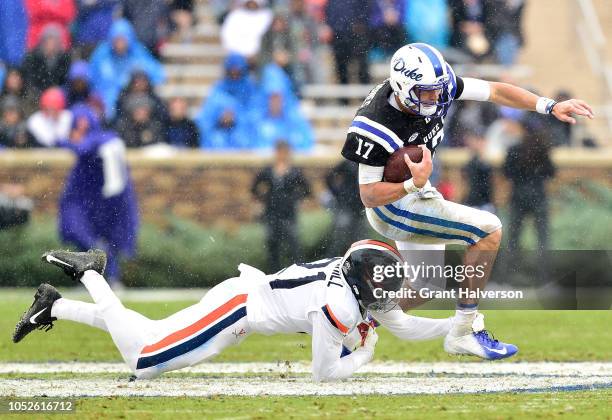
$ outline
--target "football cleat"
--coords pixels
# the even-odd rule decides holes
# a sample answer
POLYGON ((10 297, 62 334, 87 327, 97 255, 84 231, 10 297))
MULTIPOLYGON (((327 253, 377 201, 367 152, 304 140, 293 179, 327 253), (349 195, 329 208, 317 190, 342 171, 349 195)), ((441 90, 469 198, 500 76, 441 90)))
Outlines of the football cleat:
POLYGON ((13 342, 18 343, 27 335, 36 329, 48 331, 53 327, 53 323, 57 318, 51 317, 51 309, 54 302, 61 298, 61 294, 52 286, 48 284, 40 284, 34 297, 34 301, 30 308, 23 314, 20 320, 17 324, 13 336, 13 342))
POLYGON ((447 353, 458 355, 473 355, 488 360, 496 360, 510 357, 517 353, 518 349, 515 345, 501 342, 490 337, 486 330, 482 330, 465 336, 456 337, 447 335, 444 342, 444 348, 447 353))
POLYGON ((447 353, 457 355, 473 355, 488 360, 495 360, 507 358, 512 356, 518 352, 518 347, 514 345, 501 342, 491 337, 488 332, 484 329, 484 315, 478 314, 473 324, 474 328, 473 332, 460 336, 456 336, 449 334, 445 337, 444 344, 444 348, 447 353))
POLYGON ((93 249, 86 252, 75 252, 59 250, 46 252, 41 258, 44 262, 52 264, 62 269, 69 276, 76 280, 80 278, 85 271, 94 270, 103 276, 106 265, 106 254, 102 251, 97 249, 93 249))

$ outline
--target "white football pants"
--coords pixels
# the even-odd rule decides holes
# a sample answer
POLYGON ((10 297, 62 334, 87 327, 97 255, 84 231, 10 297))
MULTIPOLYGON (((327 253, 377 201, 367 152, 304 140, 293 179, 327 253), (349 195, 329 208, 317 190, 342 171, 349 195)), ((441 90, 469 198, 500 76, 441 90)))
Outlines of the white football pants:
POLYGON ((197 303, 161 320, 152 320, 134 311, 126 309, 101 275, 91 270, 85 273, 81 279, 95 303, 88 303, 62 298, 55 302, 52 309, 52 316, 65 320, 70 320, 96 327, 109 332, 124 360, 135 375, 139 378, 153 378, 164 372, 179 369, 197 364, 220 353, 224 348, 240 342, 251 332, 246 315, 246 304, 249 282, 239 278, 228 279, 214 287, 197 303))
POLYGON ((446 200, 432 187, 428 192, 430 198, 424 198, 418 193, 409 194, 393 203, 383 206, 366 209, 366 216, 371 226, 379 233, 385 237, 396 241, 427 245, 446 244, 473 245, 491 233, 502 227, 501 222, 497 216, 491 213, 446 200))

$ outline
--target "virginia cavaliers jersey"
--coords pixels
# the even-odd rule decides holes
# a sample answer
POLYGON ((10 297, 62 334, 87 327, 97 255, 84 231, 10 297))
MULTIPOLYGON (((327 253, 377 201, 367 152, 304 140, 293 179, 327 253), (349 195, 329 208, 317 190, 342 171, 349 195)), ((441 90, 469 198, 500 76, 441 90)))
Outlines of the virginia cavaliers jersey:
MULTIPOLYGON (((416 115, 409 115, 395 108, 389 103, 389 99, 393 92, 388 79, 372 90, 361 105, 348 131, 342 154, 346 159, 371 166, 385 166, 388 157, 396 150, 409 144, 418 145, 425 144, 433 154, 443 138, 444 117, 424 117, 416 115)), ((448 65, 450 97, 454 99, 458 98, 463 90, 463 80, 455 75, 448 65)))
POLYGON ((295 264, 274 274, 265 276, 257 287, 249 293, 247 314, 250 325, 258 332, 263 334, 303 332, 312 334, 311 312, 321 312, 333 328, 337 329, 341 334, 346 335, 362 320, 362 314, 358 303, 350 288, 340 273, 341 258, 330 258, 309 263, 295 264))

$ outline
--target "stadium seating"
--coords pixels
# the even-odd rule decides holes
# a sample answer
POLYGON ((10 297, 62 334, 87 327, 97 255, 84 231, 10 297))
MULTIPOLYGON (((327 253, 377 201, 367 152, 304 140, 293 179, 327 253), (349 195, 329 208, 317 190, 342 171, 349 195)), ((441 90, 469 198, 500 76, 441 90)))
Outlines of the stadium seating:
MULTIPOLYGON (((455 66, 457 73, 490 79, 503 77, 537 86, 539 92, 549 96, 571 84, 571 92, 594 104, 599 114, 612 113, 612 107, 602 104, 600 79, 589 74, 579 78, 574 77, 578 69, 588 69, 587 58, 573 32, 562 25, 541 25, 536 16, 549 16, 551 22, 572 21, 571 17, 580 2, 569 2, 561 4, 552 0, 528 2, 524 23, 527 40, 519 61, 530 65, 519 64, 509 69, 493 64, 455 66), (550 72, 553 68, 560 77, 550 78, 550 72)), ((207 96, 208 87, 221 76, 221 63, 225 54, 220 44, 219 29, 206 0, 199 0, 195 11, 197 22, 191 43, 170 42, 164 45, 162 51, 169 82, 158 89, 162 98, 180 96, 188 99, 193 115, 207 96)), ((318 145, 338 145, 342 143, 344 133, 358 105, 372 86, 366 85, 304 85, 302 107, 314 126, 318 145), (338 99, 347 99, 351 105, 337 105, 338 99)), ((588 124, 588 128, 603 143, 610 142, 610 132, 604 117, 588 124)), ((612 12, 605 6, 604 1, 592 1, 600 22, 606 22, 612 12)), ((385 63, 375 63, 370 67, 374 82, 386 78, 387 68, 385 63)), ((612 28, 603 24, 604 34, 609 40, 612 36, 612 28)), ((605 47, 607 56, 612 56, 612 43, 606 42, 605 47)))

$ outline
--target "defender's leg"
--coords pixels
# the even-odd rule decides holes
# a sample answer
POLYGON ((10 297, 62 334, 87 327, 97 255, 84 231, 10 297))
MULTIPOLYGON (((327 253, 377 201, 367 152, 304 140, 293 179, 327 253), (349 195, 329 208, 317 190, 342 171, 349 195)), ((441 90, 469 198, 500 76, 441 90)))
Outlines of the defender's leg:
POLYGON ((247 288, 248 284, 239 279, 229 279, 216 286, 208 292, 200 302, 196 304, 155 323, 156 335, 150 338, 145 346, 140 350, 136 366, 136 375, 141 378, 153 377, 167 371, 195 365, 220 353, 224 348, 241 342, 251 331, 246 315, 247 288))
POLYGON ((209 292, 211 296, 160 321, 154 321, 124 307, 101 275, 90 270, 81 277, 81 281, 87 288, 99 308, 105 323, 117 347, 128 365, 138 378, 153 378, 165 372, 179 369, 199 363, 221 352, 223 348, 241 341, 250 331, 246 318, 246 293, 241 293, 230 280, 218 285, 209 292))

